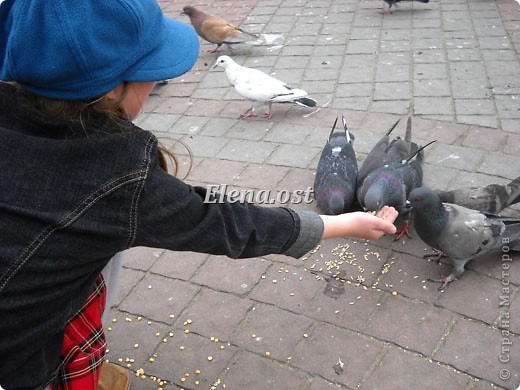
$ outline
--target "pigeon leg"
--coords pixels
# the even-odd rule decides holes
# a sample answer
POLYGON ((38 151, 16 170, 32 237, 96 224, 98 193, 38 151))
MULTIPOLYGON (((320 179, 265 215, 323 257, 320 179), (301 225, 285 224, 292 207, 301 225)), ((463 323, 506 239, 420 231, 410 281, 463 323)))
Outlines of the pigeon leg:
POLYGON ((245 112, 245 113, 241 115, 241 119, 245 119, 250 117, 254 117, 258 116, 254 113, 254 107, 251 107, 250 109, 245 112))
POLYGON ((442 257, 445 257, 445 254, 441 251, 437 249, 433 248, 431 253, 423 255, 423 258, 426 258, 433 257, 433 260, 439 262, 442 257))
POLYGON ((228 49, 230 54, 234 54, 234 50, 232 46, 230 44, 226 44, 226 45, 228 49))
POLYGON ((433 282, 440 282, 441 284, 438 289, 440 291, 444 290, 447 284, 455 280, 457 280, 457 277, 453 274, 451 274, 447 276, 442 276, 441 274, 441 278, 437 279, 428 279, 428 281, 433 282))
POLYGON ((272 103, 269 103, 269 109, 267 113, 265 115, 267 119, 271 119, 272 117, 272 103))
POLYGON ((409 223, 410 222, 406 221, 402 229, 396 232, 397 236, 394 241, 397 241, 403 237, 403 235, 405 235, 409 238, 411 239, 412 237, 410 233, 409 232, 409 223))
POLYGON ((219 48, 222 44, 217 44, 217 46, 213 49, 207 51, 210 53, 216 53, 219 48))

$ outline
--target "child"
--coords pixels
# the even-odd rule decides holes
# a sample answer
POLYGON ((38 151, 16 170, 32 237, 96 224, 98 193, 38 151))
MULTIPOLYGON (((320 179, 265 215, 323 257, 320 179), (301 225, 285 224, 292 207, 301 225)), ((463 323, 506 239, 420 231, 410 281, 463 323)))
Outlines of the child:
POLYGON ((190 69, 198 54, 198 39, 191 27, 164 16, 154 0, 73 1, 67 0, 6 0, 0 4, 0 87, 0 332, 0 386, 7 389, 97 388, 105 347, 100 317, 103 311, 105 290, 100 272, 116 253, 136 245, 182 251, 194 251, 238 258, 253 257, 276 253, 300 258, 322 239, 349 235, 374 240, 386 233, 395 233, 396 210, 386 207, 376 216, 359 212, 334 216, 323 216, 310 212, 298 212, 287 208, 261 207, 244 203, 205 203, 206 193, 204 188, 190 186, 170 175, 161 166, 164 158, 154 135, 133 125, 131 121, 137 116, 156 81, 177 77, 190 69))

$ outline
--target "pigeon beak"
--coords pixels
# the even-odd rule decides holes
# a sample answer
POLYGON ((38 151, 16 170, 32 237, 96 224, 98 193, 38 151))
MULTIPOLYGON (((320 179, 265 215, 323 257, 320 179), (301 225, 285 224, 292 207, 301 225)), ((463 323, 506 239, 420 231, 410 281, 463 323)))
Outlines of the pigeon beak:
POLYGON ((218 67, 218 60, 212 67, 211 69, 213 70, 214 69, 218 67))
POLYGON ((405 205, 406 206, 404 206, 406 210, 411 210, 413 208, 412 203, 408 200, 406 200, 405 205))

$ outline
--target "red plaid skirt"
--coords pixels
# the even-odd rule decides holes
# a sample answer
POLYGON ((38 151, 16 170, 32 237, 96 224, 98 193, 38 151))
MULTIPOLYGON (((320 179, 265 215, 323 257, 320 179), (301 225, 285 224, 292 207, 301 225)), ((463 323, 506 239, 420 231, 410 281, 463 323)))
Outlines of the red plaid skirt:
POLYGON ((102 326, 101 318, 105 307, 106 295, 106 289, 104 280, 101 273, 96 280, 94 291, 90 295, 83 307, 69 320, 65 330, 64 343, 61 353, 61 368, 59 372, 57 386, 50 386, 54 390, 83 390, 90 389, 97 390, 99 377, 106 349, 106 341, 102 326))

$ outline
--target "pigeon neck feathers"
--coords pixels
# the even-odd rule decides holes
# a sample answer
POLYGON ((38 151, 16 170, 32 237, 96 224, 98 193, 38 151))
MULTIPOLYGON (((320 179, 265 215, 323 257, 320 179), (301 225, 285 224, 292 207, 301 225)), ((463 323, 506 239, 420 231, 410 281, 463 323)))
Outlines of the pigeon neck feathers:
POLYGON ((436 194, 424 187, 414 189, 410 194, 410 198, 413 208, 415 228, 418 234, 424 242, 433 247, 437 247, 438 241, 448 221, 448 213, 440 199, 436 194))

